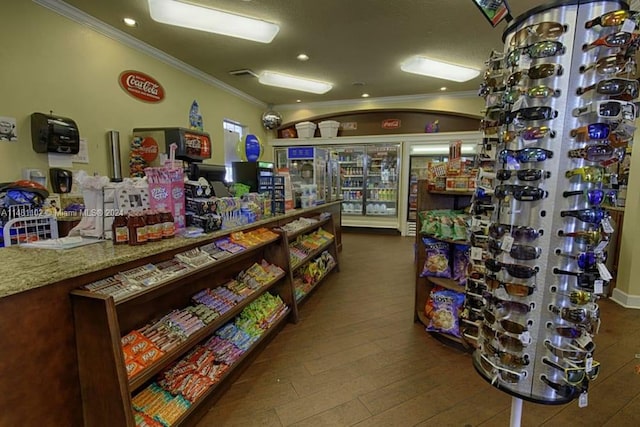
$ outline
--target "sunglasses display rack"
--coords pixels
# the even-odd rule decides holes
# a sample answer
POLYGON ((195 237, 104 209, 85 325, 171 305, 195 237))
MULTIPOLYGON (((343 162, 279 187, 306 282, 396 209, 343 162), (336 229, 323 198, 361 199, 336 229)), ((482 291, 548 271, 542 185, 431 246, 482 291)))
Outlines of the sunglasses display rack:
POLYGON ((615 231, 604 206, 615 203, 617 183, 614 168, 623 158, 635 132, 636 106, 633 102, 638 96, 634 57, 639 44, 637 14, 630 13, 624 1, 560 1, 535 8, 514 20, 503 34, 504 51, 491 54, 480 94, 485 98, 487 107, 481 127, 495 160, 495 170, 481 170, 480 174, 494 179, 491 189, 485 181, 482 196, 492 198, 495 209, 472 225, 472 261, 467 288, 467 309, 475 313, 479 345, 473 356, 473 364, 478 373, 495 387, 513 396, 512 418, 521 416, 522 400, 545 404, 565 404, 577 399, 580 406, 588 405, 588 388, 599 372, 594 340, 600 326, 597 299, 605 295, 611 275, 604 264, 608 236, 615 231))

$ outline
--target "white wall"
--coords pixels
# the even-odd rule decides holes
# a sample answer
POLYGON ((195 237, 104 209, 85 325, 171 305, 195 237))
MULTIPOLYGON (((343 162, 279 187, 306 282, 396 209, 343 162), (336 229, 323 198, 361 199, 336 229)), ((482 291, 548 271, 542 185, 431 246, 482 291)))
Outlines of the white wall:
POLYGON ((0 142, 0 182, 11 181, 20 178, 22 167, 32 167, 48 171, 47 155, 35 153, 31 147, 30 114, 34 112, 53 112, 77 121, 81 136, 89 141, 90 164, 74 164, 74 168, 107 175, 109 165, 106 132, 113 129, 120 131, 123 168, 123 175, 128 176, 128 145, 133 127, 168 126, 189 127, 188 115, 192 100, 198 99, 205 129, 211 136, 213 143, 213 155, 211 163, 224 163, 222 119, 227 118, 246 124, 263 141, 267 140, 261 124, 261 114, 267 109, 264 104, 244 99, 183 72, 163 62, 34 3, 29 0, 3 0, 1 10, 3 19, 0 55, 0 115, 17 118, 18 142, 0 142), (129 69, 140 71, 152 76, 162 84, 166 92, 166 99, 158 104, 149 104, 136 100, 122 90, 118 83, 119 73, 129 69))

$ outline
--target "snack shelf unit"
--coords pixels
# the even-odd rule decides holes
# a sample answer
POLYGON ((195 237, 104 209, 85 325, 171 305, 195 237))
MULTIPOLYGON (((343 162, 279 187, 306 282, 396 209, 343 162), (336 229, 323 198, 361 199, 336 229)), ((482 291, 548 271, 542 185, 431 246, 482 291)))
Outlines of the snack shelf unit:
POLYGON ((295 323, 299 320, 298 305, 302 304, 322 283, 332 271, 339 271, 338 250, 336 243, 336 232, 333 217, 329 217, 302 229, 291 232, 284 231, 285 239, 287 243, 286 248, 286 257, 290 260, 289 244, 300 236, 322 229, 333 235, 333 238, 308 254, 303 260, 294 264, 290 264, 288 270, 289 280, 293 287, 295 271, 302 267, 317 257, 325 251, 329 252, 335 261, 335 265, 331 267, 320 276, 313 285, 308 293, 296 299, 294 290, 294 298, 296 302, 292 319, 295 323))
MULTIPOLYGON (((438 285, 457 292, 464 294, 465 288, 452 279, 430 277, 420 277, 421 271, 426 259, 425 247, 422 238, 428 235, 421 233, 422 223, 419 213, 426 210, 449 209, 459 209, 468 205, 471 200, 472 193, 456 191, 429 191, 427 180, 418 180, 417 203, 416 230, 415 245, 416 249, 415 274, 414 321, 419 321, 425 325, 429 326, 429 321, 424 312, 425 305, 434 286, 438 285)), ((467 350, 468 344, 462 339, 451 335, 432 332, 434 337, 458 344, 467 350)), ((467 242, 444 239, 437 239, 450 243, 465 243, 467 242)))
MULTIPOLYGON (((216 262, 207 264, 193 271, 116 302, 112 297, 82 290, 72 291, 71 295, 76 327, 76 340, 78 352, 78 363, 84 407, 84 418, 86 426, 135 426, 131 398, 158 373, 209 337, 219 328, 235 317, 249 304, 268 291, 277 294, 288 307, 284 315, 273 324, 231 367, 211 389, 193 403, 174 425, 193 425, 227 389, 232 382, 278 332, 296 309, 291 282, 286 273, 289 269, 286 235, 282 232, 278 238, 260 244, 216 262), (222 286, 243 270, 262 259, 281 268, 285 272, 261 287, 167 353, 130 379, 127 376, 120 337, 175 309, 187 306, 192 296, 200 290, 222 286)), ((171 251, 121 266, 121 269, 132 268, 152 261, 159 262, 171 259, 186 248, 176 251, 171 251)), ((104 270, 107 278, 118 271, 104 270)))

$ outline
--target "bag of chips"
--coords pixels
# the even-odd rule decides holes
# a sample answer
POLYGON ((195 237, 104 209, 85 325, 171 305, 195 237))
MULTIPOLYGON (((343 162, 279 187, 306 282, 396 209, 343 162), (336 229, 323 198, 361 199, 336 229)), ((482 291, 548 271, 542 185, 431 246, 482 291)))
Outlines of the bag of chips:
POLYGON ((469 265, 471 261, 470 258, 471 246, 463 244, 454 244, 452 254, 452 279, 458 282, 459 284, 464 286, 466 283, 468 273, 469 265))
POLYGON ((438 277, 451 278, 451 270, 449 265, 450 253, 450 247, 449 243, 440 241, 436 239, 424 237, 422 239, 425 247, 426 257, 422 272, 421 273, 421 277, 438 277))
POLYGON ((449 334, 456 337, 461 337, 459 322, 459 315, 464 303, 464 294, 446 289, 435 289, 431 291, 429 298, 433 307, 430 318, 430 322, 425 330, 449 334))

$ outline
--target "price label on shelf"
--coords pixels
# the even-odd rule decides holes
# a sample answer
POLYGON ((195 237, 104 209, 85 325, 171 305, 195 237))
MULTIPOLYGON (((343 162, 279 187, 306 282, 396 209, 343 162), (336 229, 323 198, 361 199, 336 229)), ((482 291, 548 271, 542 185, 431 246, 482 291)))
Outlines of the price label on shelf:
POLYGON ((501 250, 506 252, 510 252, 512 248, 514 242, 514 238, 510 235, 505 235, 502 240, 501 246, 501 250))
POLYGON ((482 261, 483 257, 483 252, 482 248, 475 247, 471 247, 471 252, 470 256, 472 260, 475 260, 482 261))
POLYGON ((614 232, 615 231, 609 219, 610 218, 604 218, 601 223, 603 231, 608 234, 610 234, 614 232))
POLYGON ((578 404, 579 408, 584 408, 588 406, 588 393, 585 389, 580 395, 578 404))
POLYGON ((601 262, 597 262, 596 265, 599 273, 603 281, 608 281, 613 279, 613 277, 607 268, 606 265, 601 262))
POLYGON ((604 281, 600 279, 594 281, 594 293, 597 294, 603 294, 604 292, 604 281))

